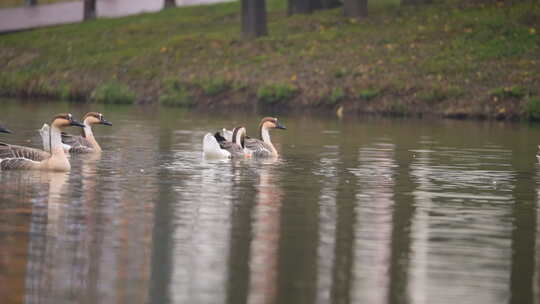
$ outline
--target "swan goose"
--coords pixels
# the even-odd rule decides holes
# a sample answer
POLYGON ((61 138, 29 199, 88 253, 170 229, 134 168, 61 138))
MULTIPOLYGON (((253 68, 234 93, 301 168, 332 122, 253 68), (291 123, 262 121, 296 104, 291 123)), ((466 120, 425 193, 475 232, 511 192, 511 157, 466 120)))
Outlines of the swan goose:
POLYGON ((254 157, 276 157, 279 155, 277 151, 271 141, 269 131, 272 129, 281 129, 285 130, 287 128, 280 124, 277 118, 270 117, 266 117, 261 120, 259 127, 259 139, 246 137, 245 144, 246 149, 250 151, 254 157))
MULTIPOLYGON (((84 116, 83 121, 84 127, 82 130, 82 135, 78 136, 69 134, 62 132, 62 143, 65 152, 74 153, 81 153, 102 152, 102 150, 95 138, 92 131, 92 125, 102 124, 103 125, 112 126, 112 124, 104 118, 103 114, 96 112, 89 112, 84 116)), ((44 149, 47 151, 49 150, 48 140, 49 126, 45 123, 39 131, 43 140, 44 149)))
POLYGON ((237 127, 232 131, 231 140, 233 141, 229 141, 218 132, 214 134, 208 133, 204 136, 203 141, 203 156, 210 158, 233 158, 245 156, 249 158, 250 154, 245 148, 245 143, 246 131, 245 127, 237 127))
POLYGON ((72 168, 64 152, 61 141, 61 129, 65 127, 72 126, 84 127, 84 125, 73 119, 72 114, 58 114, 52 119, 51 126, 49 130, 49 141, 52 148, 50 152, 22 146, 12 145, 4 143, 0 143, 0 170, 37 170, 60 171, 68 171, 72 168))

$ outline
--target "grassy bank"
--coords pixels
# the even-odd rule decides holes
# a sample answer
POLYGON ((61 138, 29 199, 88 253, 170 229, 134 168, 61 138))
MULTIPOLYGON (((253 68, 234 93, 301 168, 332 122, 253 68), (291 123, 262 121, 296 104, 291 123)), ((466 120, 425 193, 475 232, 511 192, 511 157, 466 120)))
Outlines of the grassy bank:
POLYGON ((268 2, 270 35, 252 42, 239 39, 239 3, 229 3, 206 6, 176 8, 158 13, 115 19, 102 19, 81 24, 62 26, 0 36, 0 95, 26 97, 50 97, 80 101, 154 103, 205 108, 230 106, 259 107, 343 109, 344 113, 366 112, 399 115, 440 115, 450 117, 480 117, 504 119, 523 117, 540 119, 540 5, 528 1, 510 6, 489 1, 447 1, 443 4, 415 7, 400 7, 397 0, 371 1, 370 18, 360 21, 343 18, 341 9, 322 11, 306 16, 286 16, 285 1, 277 0, 268 2))

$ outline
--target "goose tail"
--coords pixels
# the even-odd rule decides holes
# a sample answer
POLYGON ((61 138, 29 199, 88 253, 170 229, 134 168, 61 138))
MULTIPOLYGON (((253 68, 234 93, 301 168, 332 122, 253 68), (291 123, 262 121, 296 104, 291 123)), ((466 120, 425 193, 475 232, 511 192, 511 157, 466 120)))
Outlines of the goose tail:
POLYGON ((204 137, 203 142, 203 155, 208 158, 227 158, 231 157, 231 155, 228 151, 221 149, 221 148, 215 137, 211 133, 207 133, 204 137))

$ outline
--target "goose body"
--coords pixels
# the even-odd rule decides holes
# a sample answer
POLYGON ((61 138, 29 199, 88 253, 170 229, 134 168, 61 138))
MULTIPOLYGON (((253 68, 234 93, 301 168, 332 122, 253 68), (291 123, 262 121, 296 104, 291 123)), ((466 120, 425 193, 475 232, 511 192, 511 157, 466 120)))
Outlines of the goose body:
POLYGON ((68 126, 75 126, 84 127, 82 124, 74 120, 71 114, 59 114, 53 118, 49 132, 50 152, 22 146, 0 143, 0 170, 38 170, 61 171, 69 171, 71 167, 69 162, 64 152, 61 141, 61 128, 68 126))
POLYGON ((245 127, 237 127, 232 132, 232 141, 228 141, 226 137, 222 136, 220 132, 214 134, 208 133, 205 136, 203 140, 203 153, 205 157, 212 158, 234 158, 238 157, 249 156, 244 148, 245 136, 245 127))
MULTIPOLYGON (((101 113, 93 112, 89 112, 84 116, 83 123, 82 135, 73 135, 62 132, 61 137, 62 144, 65 152, 74 153, 83 153, 102 152, 102 150, 95 138, 92 131, 92 125, 99 124, 110 126, 112 126, 112 124, 106 120, 101 113)), ((45 123, 40 131, 40 133, 43 141, 44 149, 48 151, 48 132, 49 126, 45 123)))

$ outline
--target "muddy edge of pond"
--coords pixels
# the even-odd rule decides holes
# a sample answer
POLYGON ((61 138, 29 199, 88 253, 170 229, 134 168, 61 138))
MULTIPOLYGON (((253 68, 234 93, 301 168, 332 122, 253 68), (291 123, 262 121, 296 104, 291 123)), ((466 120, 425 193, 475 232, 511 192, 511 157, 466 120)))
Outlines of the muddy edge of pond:
MULTIPOLYGON (((527 118, 523 112, 523 101, 513 98, 495 100, 491 98, 466 99, 452 99, 440 101, 435 104, 427 103, 417 96, 417 92, 413 89, 401 91, 384 90, 377 92, 377 96, 368 98, 356 97, 346 92, 337 100, 331 102, 323 98, 317 100, 298 90, 289 98, 281 99, 263 99, 255 88, 244 87, 240 88, 228 88, 213 94, 205 93, 204 89, 200 88, 193 84, 189 85, 189 102, 174 104, 162 104, 164 94, 160 94, 155 85, 149 84, 140 86, 132 100, 126 102, 111 100, 95 100, 95 94, 91 88, 83 88, 79 90, 70 90, 68 94, 57 93, 51 90, 40 90, 33 86, 25 88, 13 88, 7 91, 0 91, 0 97, 17 98, 27 101, 60 100, 82 103, 100 102, 105 103, 127 103, 135 105, 175 107, 184 107, 199 111, 224 110, 232 110, 255 111, 261 110, 277 112, 306 112, 344 116, 365 115, 411 117, 442 117, 452 119, 507 120, 514 121, 527 118)), ((172 96, 173 103, 177 99, 182 97, 172 96)))

